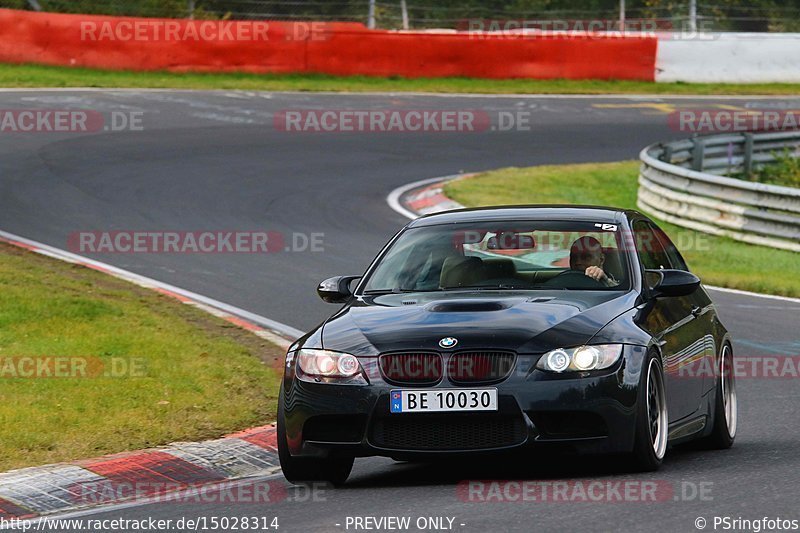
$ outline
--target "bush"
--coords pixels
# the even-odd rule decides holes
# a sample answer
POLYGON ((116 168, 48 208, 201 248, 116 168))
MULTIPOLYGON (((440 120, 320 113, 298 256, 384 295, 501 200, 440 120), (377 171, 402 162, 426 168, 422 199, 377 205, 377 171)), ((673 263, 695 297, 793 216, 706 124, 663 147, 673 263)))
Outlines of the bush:
POLYGON ((800 157, 793 154, 790 150, 786 149, 782 154, 775 154, 775 161, 760 168, 754 171, 750 177, 751 180, 755 182, 800 188, 800 157))

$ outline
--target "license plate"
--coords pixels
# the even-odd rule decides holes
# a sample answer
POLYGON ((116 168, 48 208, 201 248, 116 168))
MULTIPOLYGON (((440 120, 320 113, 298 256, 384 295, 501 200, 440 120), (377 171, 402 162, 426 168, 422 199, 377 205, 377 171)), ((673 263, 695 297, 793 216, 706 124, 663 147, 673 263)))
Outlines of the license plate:
POLYGON ((399 413, 477 411, 497 411, 497 389, 445 389, 423 390, 391 390, 390 395, 390 413, 399 413))

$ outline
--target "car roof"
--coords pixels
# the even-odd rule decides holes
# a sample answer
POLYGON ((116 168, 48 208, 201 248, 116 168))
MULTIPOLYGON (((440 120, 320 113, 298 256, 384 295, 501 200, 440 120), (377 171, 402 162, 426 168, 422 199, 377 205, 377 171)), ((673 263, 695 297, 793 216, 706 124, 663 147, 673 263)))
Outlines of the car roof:
POLYGON ((513 220, 574 220, 615 223, 619 223, 634 216, 641 216, 637 211, 604 206, 580 205, 565 205, 543 204, 541 205, 523 205, 497 206, 461 209, 426 215, 411 222, 407 227, 419 227, 453 223, 513 220))

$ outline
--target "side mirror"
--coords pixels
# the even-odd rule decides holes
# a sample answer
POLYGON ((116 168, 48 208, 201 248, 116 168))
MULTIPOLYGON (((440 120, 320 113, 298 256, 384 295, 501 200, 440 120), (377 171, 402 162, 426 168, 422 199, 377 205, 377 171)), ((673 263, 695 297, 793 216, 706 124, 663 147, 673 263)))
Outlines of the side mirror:
POLYGON ((697 276, 687 271, 671 269, 664 269, 660 270, 646 270, 646 280, 655 282, 650 284, 654 297, 677 297, 690 295, 697 290, 700 285, 701 281, 697 276))
POLYGON ((325 280, 320 283, 317 288, 317 293, 322 300, 329 303, 345 303, 353 294, 350 288, 351 282, 356 279, 360 279, 361 276, 337 276, 325 280))

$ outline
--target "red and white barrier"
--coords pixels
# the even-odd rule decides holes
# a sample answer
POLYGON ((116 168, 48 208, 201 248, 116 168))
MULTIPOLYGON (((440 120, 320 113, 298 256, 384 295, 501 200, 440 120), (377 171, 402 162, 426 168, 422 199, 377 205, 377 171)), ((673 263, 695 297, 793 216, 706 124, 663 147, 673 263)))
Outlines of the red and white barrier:
POLYGON ((427 31, 411 32, 369 30, 359 23, 254 21, 203 21, 60 14, 0 9, 0 63, 28 63, 125 70, 150 71, 157 70, 209 72, 237 71, 259 73, 320 73, 324 74, 419 77, 457 76, 496 79, 613 79, 670 82, 800 82, 800 34, 695 34, 643 32, 486 32, 427 31))
POLYGON ((610 79, 653 80, 657 39, 651 36, 596 35, 579 37, 567 34, 530 36, 526 35, 458 33, 400 32, 369 30, 359 24, 232 21, 195 21, 39 13, 0 9, 0 62, 41 64, 129 70, 214 71, 238 71, 262 73, 319 73, 337 75, 358 75, 420 77, 466 76, 483 78, 580 79, 610 79))
POLYGON ((690 36, 666 34, 659 37, 655 77, 656 82, 764 83, 777 82, 800 83, 800 34, 794 33, 773 34, 755 33, 709 33, 690 36))

